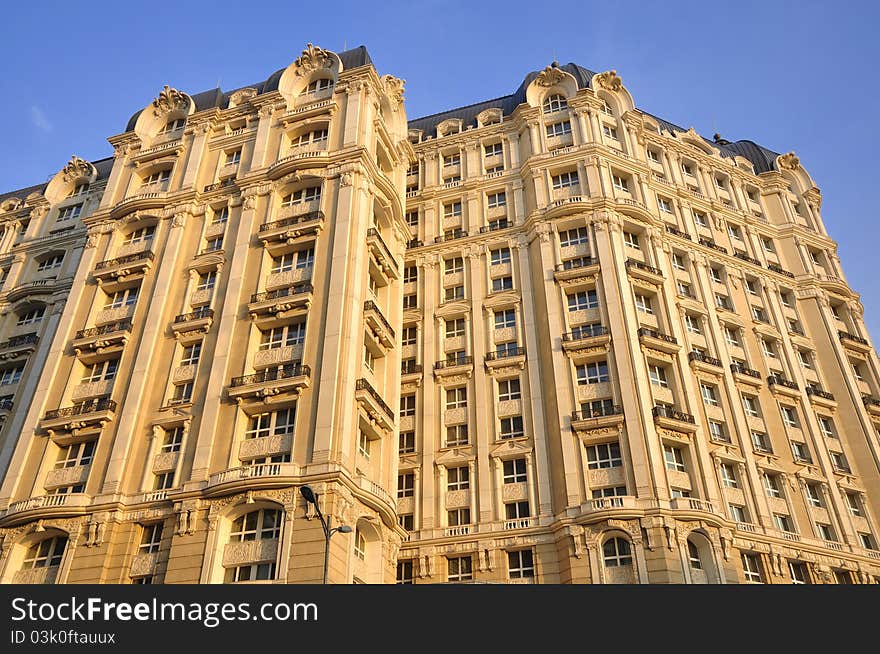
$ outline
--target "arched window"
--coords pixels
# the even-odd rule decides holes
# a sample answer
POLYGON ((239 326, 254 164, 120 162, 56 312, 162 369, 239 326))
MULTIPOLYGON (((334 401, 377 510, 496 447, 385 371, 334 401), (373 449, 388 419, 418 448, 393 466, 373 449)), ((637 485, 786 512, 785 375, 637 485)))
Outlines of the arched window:
POLYGON ((690 567, 695 570, 703 570, 703 565, 698 547, 696 545, 692 540, 688 539, 687 541, 688 559, 690 567))
POLYGON ((165 125, 159 130, 158 134, 168 134, 182 130, 186 122, 186 118, 174 118, 165 123, 165 125))
POLYGON ((25 556, 22 567, 23 570, 30 569, 59 566, 65 551, 67 545, 68 539, 66 535, 61 535, 45 539, 32 545, 25 556))
POLYGON ((306 94, 313 94, 330 89, 334 86, 334 80, 329 78, 315 79, 308 85, 303 93, 306 94))
POLYGON ((543 104, 543 111, 545 114, 559 111, 568 107, 567 100, 562 96, 557 93, 546 98, 543 104))
POLYGON ((280 509, 271 509, 265 508, 247 513, 239 517, 233 522, 230 533, 228 547, 234 546, 241 549, 236 558, 242 562, 226 569, 225 578, 226 583, 275 579, 276 574, 277 542, 274 547, 269 543, 264 546, 247 547, 238 545, 245 542, 276 541, 280 538, 283 513, 280 509))
POLYGON ((354 546, 354 554, 362 561, 366 559, 366 554, 367 544, 363 532, 358 528, 355 533, 354 546))
POLYGON ((606 541, 603 546, 603 552, 604 564, 606 568, 625 566, 632 565, 631 545, 627 539, 616 537, 606 541))

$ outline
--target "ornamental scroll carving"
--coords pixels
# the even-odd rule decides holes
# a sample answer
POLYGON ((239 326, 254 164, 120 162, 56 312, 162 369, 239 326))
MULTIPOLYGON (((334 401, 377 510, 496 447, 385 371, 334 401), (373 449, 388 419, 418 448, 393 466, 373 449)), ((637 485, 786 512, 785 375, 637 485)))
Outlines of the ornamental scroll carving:
POLYGON ((597 74, 596 79, 597 82, 601 88, 611 91, 616 92, 620 90, 622 86, 622 81, 614 69, 597 74))
POLYGON ((400 79, 390 75, 386 75, 381 78, 383 89, 395 103, 400 104, 404 101, 404 94, 405 80, 400 79))
POLYGON ((295 74, 302 76, 314 70, 321 68, 331 68, 333 64, 333 54, 329 51, 313 45, 312 43, 308 43, 307 48, 302 51, 301 55, 294 63, 297 69, 295 74))
POLYGON ((780 169, 794 171, 798 170, 800 167, 799 158, 793 151, 780 155, 777 160, 780 169))
POLYGON ((545 87, 551 87, 559 83, 565 79, 565 73, 555 65, 551 65, 539 72, 535 80, 538 85, 545 87))
POLYGON ((84 177, 89 177, 92 175, 93 169, 92 165, 88 162, 74 155, 62 170, 63 178, 66 181, 72 181, 84 177))
POLYGON ((152 103, 154 116, 158 116, 176 110, 188 110, 190 103, 190 97, 186 94, 175 89, 165 85, 163 90, 156 99, 152 103))

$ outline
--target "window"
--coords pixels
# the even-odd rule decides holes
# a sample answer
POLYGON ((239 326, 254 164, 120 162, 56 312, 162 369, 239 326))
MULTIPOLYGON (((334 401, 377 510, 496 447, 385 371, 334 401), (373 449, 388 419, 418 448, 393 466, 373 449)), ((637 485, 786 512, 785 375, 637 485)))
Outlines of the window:
POLYGON ((510 417, 502 418, 500 422, 500 438, 503 439, 518 438, 524 435, 523 419, 522 416, 512 416, 510 417))
POLYGON ((88 193, 90 186, 89 182, 78 182, 68 196, 69 197, 74 197, 84 195, 88 193))
POLYGON ((727 436, 724 424, 720 422, 709 420, 709 428, 710 438, 715 441, 722 442, 730 442, 729 436, 727 436))
POLYGON ((605 124, 603 124, 603 133, 605 137, 614 140, 618 140, 618 135, 615 127, 605 124))
POLYGON ((614 188, 623 192, 629 193, 628 183, 627 178, 621 176, 617 174, 612 174, 612 180, 614 188))
POLYGON ((858 534, 860 545, 864 548, 870 550, 876 550, 876 545, 873 536, 869 533, 860 533, 858 534))
POLYGON ((119 362, 119 359, 110 359, 104 361, 98 362, 85 366, 84 372, 81 381, 83 383, 88 383, 113 380, 117 371, 119 362))
POLYGON ((288 253, 272 258, 272 265, 270 269, 271 274, 286 272, 296 269, 301 269, 312 268, 314 261, 314 248, 308 248, 288 253))
POLYGON ((579 244, 585 244, 589 243, 589 238, 587 230, 585 227, 559 231, 560 247, 566 247, 579 244))
POLYGON ((451 338, 460 337, 465 335, 465 321, 462 317, 457 319, 449 319, 445 320, 445 338, 451 338))
POLYGON ((725 340, 727 344, 736 347, 740 347, 741 345, 736 328, 726 327, 724 329, 725 340))
POLYGON ((767 496, 773 498, 783 498, 782 487, 779 474, 775 473, 764 472, 762 475, 763 484, 767 496))
POLYGON ((817 252, 808 248, 808 251, 811 261, 814 265, 821 266, 823 265, 821 259, 821 255, 817 252))
POLYGON ((715 386, 703 383, 700 383, 701 396, 706 404, 712 406, 718 406, 719 404, 717 397, 716 388, 715 386))
POLYGON ((598 308, 599 305, 597 293, 594 289, 583 291, 579 291, 575 293, 567 295, 568 311, 571 312, 598 308))
POLYGON ((622 461, 620 447, 618 442, 612 442, 588 446, 586 448, 589 469, 602 469, 622 466, 622 461))
POLYGON ((805 562, 789 560, 788 563, 788 567, 792 584, 809 584, 809 576, 805 562))
POLYGON ((556 190, 564 188, 578 186, 579 182, 578 173, 575 171, 566 171, 552 177, 552 187, 556 190))
POLYGON ((793 455, 796 462, 811 462, 811 457, 808 449, 805 443, 797 441, 792 441, 791 444, 793 455))
POLYGON ((710 266, 709 270, 712 281, 718 283, 723 284, 723 274, 721 268, 716 266, 710 266))
POLYGON ((800 365, 806 369, 812 369, 813 367, 811 359, 813 355, 809 352, 801 349, 796 349, 796 351, 800 365))
POLYGON ((153 187, 165 187, 170 179, 171 173, 171 169, 163 169, 165 170, 156 171, 145 178, 142 183, 142 188, 153 187))
POLYGON ((26 554, 22 565, 22 569, 30 569, 59 566, 66 549, 68 538, 60 535, 54 537, 45 539, 32 545, 28 550, 26 554))
POLYGON ((593 489, 592 494, 592 499, 600 499, 610 497, 618 497, 627 495, 627 490, 625 486, 619 486, 617 487, 606 487, 593 489))
POLYGON ((200 273, 198 279, 195 290, 198 291, 205 291, 213 289, 216 283, 217 277, 217 271, 209 271, 200 273))
POLYGON ((296 147, 306 146, 310 144, 316 144, 325 143, 328 139, 328 129, 321 129, 308 132, 300 135, 292 140, 291 146, 296 147))
POLYGON ((755 396, 742 394, 742 401, 745 413, 749 416, 756 417, 760 416, 758 400, 755 396))
POLYGON ((719 472, 722 483, 723 486, 731 488, 739 488, 738 480, 734 466, 727 463, 721 463, 719 466, 719 472))
POLYGON ((688 332, 695 334, 701 334, 702 330, 700 324, 700 319, 692 314, 686 313, 684 317, 685 325, 688 332))
POLYGON ((516 326, 516 313, 514 309, 507 309, 494 312, 494 329, 515 328, 516 326))
POLYGON ((415 435, 414 431, 402 431, 399 435, 399 441, 398 454, 406 454, 415 452, 415 435))
POLYGON ((163 525, 161 522, 142 526, 142 534, 140 544, 138 550, 138 554, 144 554, 155 553, 159 551, 162 537, 163 525))
POLYGON ((241 149, 237 149, 225 153, 224 165, 231 165, 240 163, 242 153, 241 149))
POLYGON ((858 493, 852 492, 844 492, 846 503, 849 510, 852 515, 858 517, 864 517, 864 513, 859 495, 858 493))
POLYGON ((752 431, 751 435, 753 446, 755 451, 763 453, 772 453, 772 449, 770 446, 769 437, 765 432, 757 431, 752 431))
POLYGON ((708 220, 706 214, 699 211, 694 210, 693 215, 695 224, 702 227, 708 227, 708 220))
POLYGON ((498 398, 499 402, 503 401, 521 399, 521 393, 520 380, 518 379, 502 380, 498 381, 498 398))
POLYGON ((759 555, 752 553, 743 552, 741 556, 745 581, 753 583, 764 583, 764 579, 761 565, 759 555))
POLYGON ((634 300, 637 311, 648 314, 654 314, 651 300, 649 297, 639 293, 634 294, 634 300))
POLYGON ((281 204, 282 208, 300 205, 307 203, 320 201, 321 197, 321 186, 313 186, 297 190, 283 197, 281 204))
POLYGON ((825 437, 832 438, 836 438, 836 432, 833 421, 830 417, 824 416, 817 416, 821 432, 825 437))
POLYGON ((794 428, 799 427, 799 422, 797 416, 797 412, 795 407, 786 405, 781 405, 780 409, 782 418, 786 426, 794 428))
POLYGON ((508 552, 508 574, 510 579, 519 579, 534 578, 535 572, 533 553, 532 549, 527 549, 508 552))
POLYGON ((759 296, 758 286, 758 282, 756 280, 747 278, 745 281, 746 290, 750 295, 759 296))
POLYGON ((656 150, 650 149, 646 150, 648 160, 656 163, 660 163, 660 158, 659 154, 656 150))
POLYGON ((358 454, 369 462, 371 454, 371 441, 368 435, 363 431, 359 429, 358 440, 358 454))
POLYGON ((832 304, 831 306, 830 304, 830 310, 833 317, 838 320, 842 320, 842 317, 840 311, 840 305, 836 305, 832 304))
POLYGON ((847 472, 847 473, 851 471, 848 463, 843 453, 839 452, 831 451, 830 456, 833 468, 839 472, 847 472))
POLYGON ((396 584, 414 584, 415 577, 413 563, 412 559, 407 561, 398 561, 397 567, 396 584))
POLYGON ((177 131, 183 128, 185 124, 185 118, 177 118, 167 122, 159 131, 159 134, 166 134, 177 131))
POLYGON ((687 540, 687 544, 688 560, 689 564, 692 569, 702 570, 703 566, 698 549, 694 543, 690 540, 687 540))
POLYGON ((742 240, 742 229, 738 226, 728 223, 728 234, 730 238, 738 240, 742 240))
POLYGON ((632 565, 632 561, 631 546, 628 540, 621 538, 611 538, 603 543, 603 560, 606 568, 625 566, 632 565))
POLYGON ((273 349, 300 344, 304 343, 306 326, 305 322, 299 322, 288 325, 277 327, 261 332, 261 340, 259 348, 261 350, 273 349))
POLYGON ((625 246, 638 250, 640 249, 639 239, 637 235, 633 233, 628 231, 623 231, 623 238, 625 246))
POLYGON ((651 384, 668 389, 669 386, 666 374, 665 368, 654 364, 649 364, 648 369, 649 373, 649 377, 651 384))
POLYGON ((405 219, 408 226, 412 227, 417 228, 419 224, 419 214, 418 210, 414 210, 406 213, 405 219))
POLYGON ((808 504, 813 507, 822 508, 824 504, 822 497, 822 493, 818 484, 814 483, 807 483, 805 486, 805 492, 808 504))
POLYGON ((214 210, 213 215, 213 223, 227 223, 229 216, 229 208, 225 206, 224 207, 214 210))
POLYGON ((177 452, 181 449, 184 433, 184 426, 177 426, 165 430, 164 439, 161 448, 161 452, 177 452))
POLYGON ((447 389, 446 394, 446 409, 463 408, 467 406, 467 387, 458 387, 460 388, 447 389))
POLYGON ((468 425, 464 424, 449 426, 446 429, 446 446, 454 446, 465 445, 469 443, 469 438, 468 425))
POLYGON ((447 511, 447 524, 451 527, 467 525, 471 524, 470 508, 461 508, 447 511))
POLYGON ((455 152, 443 156, 443 163, 444 167, 456 166, 461 164, 461 157, 460 152, 455 152))
POLYGON ((761 237, 762 248, 765 252, 770 253, 774 253, 776 252, 774 244, 772 238, 766 237, 761 237))
POLYGON ((607 361, 590 362, 585 364, 576 365, 576 376, 578 385, 595 384, 609 381, 607 361))
POLYGON ((527 481, 527 471, 526 458, 503 461, 503 484, 523 483, 527 481))
POLYGON ((668 445, 664 445, 664 461, 665 459, 667 469, 681 472, 685 472, 686 468, 681 449, 675 446, 668 445))
POLYGON ((224 238, 222 236, 218 236, 207 240, 206 247, 206 252, 215 252, 223 249, 224 238))
POLYGON ((283 410, 258 414, 249 417, 247 427, 244 436, 245 440, 270 436, 289 435, 294 433, 295 426, 296 410, 294 406, 283 410))
POLYGON ((129 245, 152 240, 155 235, 155 226, 145 226, 132 231, 125 235, 123 242, 124 245, 129 245))
POLYGON ((407 514, 398 514, 398 524, 407 531, 413 531, 414 527, 414 515, 411 513, 407 514))
MULTIPOLYGON (((766 313, 762 307, 751 305, 752 316, 755 321, 766 323, 768 322, 766 313)), ((775 356, 775 354, 768 354, 772 349, 772 347, 770 351, 765 349, 765 353, 769 356, 775 356)))
POLYGON ((398 499, 409 497, 414 497, 414 491, 415 477, 414 473, 398 474, 398 488, 397 495, 398 499))
POLYGON ((334 80, 329 78, 322 79, 318 79, 311 82, 307 87, 305 93, 314 93, 332 88, 334 85, 334 80))
POLYGON ((41 306, 29 310, 25 313, 20 315, 16 323, 17 326, 21 326, 33 324, 41 321, 45 313, 45 306, 41 306))
POLYGON ((836 542, 836 538, 833 530, 831 525, 822 523, 816 523, 816 526, 818 534, 823 540, 832 542, 836 542))
POLYGON ((97 443, 96 439, 73 444, 59 448, 58 454, 54 465, 54 469, 62 469, 90 465, 93 459, 97 443))
POLYGON ((59 211, 59 214, 57 220, 58 222, 69 220, 78 217, 81 213, 81 211, 83 206, 82 202, 78 204, 72 205, 65 207, 59 211))
POLYGON ((673 212, 671 201, 666 198, 658 197, 658 206, 661 212, 672 214, 673 212))
POLYGON ((530 509, 528 501, 520 501, 516 502, 505 503, 505 518, 508 520, 517 520, 530 517, 530 509))
POLYGON ((686 270, 685 260, 683 256, 677 253, 673 253, 671 259, 673 268, 682 271, 686 270))
POLYGON ((170 472, 159 473, 154 475, 153 490, 166 490, 172 488, 174 485, 174 472, 170 472))
POLYGON ((513 281, 511 276, 505 276, 498 278, 492 279, 492 292, 500 292, 505 290, 509 290, 513 288, 513 281))
POLYGON ((728 506, 732 520, 736 522, 743 523, 749 523, 744 507, 740 505, 733 504, 729 504, 728 506))
POLYGON ((571 134, 571 126, 569 121, 562 121, 553 123, 546 126, 545 130, 547 138, 560 137, 566 135, 571 134))
POLYGON ((415 292, 411 294, 405 294, 403 297, 402 307, 404 310, 409 309, 413 309, 417 308, 418 304, 418 296, 415 292))
POLYGON ((685 282, 677 281, 676 286, 677 293, 682 296, 689 297, 693 297, 693 293, 691 289, 691 285, 685 282))
POLYGON ((181 384, 174 385, 172 395, 169 404, 181 404, 190 402, 194 386, 192 381, 181 384))
POLYGON ((38 272, 43 272, 57 268, 61 266, 64 258, 64 254, 59 254, 45 259, 40 262, 37 268, 38 272))
POLYGON ((543 113, 550 113, 564 109, 568 107, 566 98, 558 94, 549 95, 544 101, 543 106, 543 113))
POLYGON ((401 395, 400 400, 400 417, 415 416, 416 410, 416 397, 413 393, 409 395, 401 395))
POLYGON ((484 145, 484 156, 486 157, 501 156, 503 153, 503 147, 502 143, 493 143, 484 145))
POLYGON ((447 581, 454 582, 468 581, 473 579, 472 560, 472 556, 464 556, 460 557, 447 557, 447 581))
POLYGON ((498 192, 496 193, 492 193, 487 195, 487 208, 492 209, 506 206, 506 194, 503 192, 498 192))
POLYGON ((509 248, 502 248, 490 251, 490 259, 491 265, 509 264, 511 260, 511 253, 509 248))

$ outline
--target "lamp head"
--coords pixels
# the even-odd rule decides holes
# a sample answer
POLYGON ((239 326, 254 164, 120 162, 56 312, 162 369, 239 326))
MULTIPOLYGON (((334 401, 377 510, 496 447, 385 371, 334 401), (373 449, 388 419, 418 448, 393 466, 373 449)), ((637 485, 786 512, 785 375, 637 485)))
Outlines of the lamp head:
POLYGON ((352 532, 352 528, 350 526, 346 525, 342 525, 338 527, 338 531, 341 533, 350 533, 352 532))
POLYGON ((313 490, 307 485, 300 486, 300 492, 302 496, 308 503, 313 504, 317 504, 316 496, 313 490))

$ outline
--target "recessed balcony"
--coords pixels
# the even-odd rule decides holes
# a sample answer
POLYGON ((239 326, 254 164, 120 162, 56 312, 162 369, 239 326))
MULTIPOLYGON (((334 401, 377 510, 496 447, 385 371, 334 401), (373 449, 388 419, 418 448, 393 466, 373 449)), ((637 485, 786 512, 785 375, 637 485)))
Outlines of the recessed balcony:
POLYGON ((102 261, 96 264, 92 274, 102 287, 111 282, 120 282, 135 275, 144 275, 152 265, 154 254, 150 249, 116 258, 102 261))
POLYGON ((6 296, 6 300, 10 303, 16 302, 21 299, 34 295, 46 295, 55 292, 56 280, 52 278, 48 279, 38 279, 18 285, 9 291, 6 296))
POLYGON ((36 348, 39 339, 37 333, 29 333, 20 335, 14 336, 0 343, 0 360, 13 360, 31 354, 36 348))
POLYGON ((371 384, 366 379, 362 378, 356 381, 355 390, 355 398, 359 405, 369 416, 375 420, 387 431, 393 430, 394 426, 394 413, 371 384))
POLYGON ((181 334, 189 332, 207 332, 212 324, 214 317, 214 310, 208 307, 202 307, 192 312, 178 315, 174 319, 172 326, 172 330, 177 334, 181 334))
POLYGON ((676 338, 648 327, 640 327, 637 331, 640 343, 650 348, 671 354, 675 354, 680 348, 676 338))
POLYGON ((626 270, 631 276, 645 281, 653 285, 660 285, 664 282, 665 278, 663 274, 659 269, 642 262, 635 259, 630 258, 625 261, 626 270))
POLYGON ((108 397, 101 397, 92 399, 59 409, 47 411, 41 422, 41 427, 49 432, 70 431, 94 428, 99 429, 114 418, 117 407, 117 403, 108 397))
POLYGON ((395 332, 388 321, 382 313, 377 304, 373 300, 369 300, 364 303, 364 319, 367 326, 375 336, 380 343, 386 348, 393 348, 395 340, 395 332))
POLYGON ((656 405, 651 412, 656 425, 676 431, 695 432, 697 428, 695 422, 694 416, 688 413, 663 405, 656 405))
POLYGON ((311 149, 307 150, 298 150, 280 159, 267 169, 267 177, 271 180, 279 179, 297 170, 305 168, 323 167, 327 165, 329 161, 329 152, 325 149, 311 149))
POLYGON ((278 213, 279 219, 259 225, 258 237, 266 244, 276 242, 291 243, 305 236, 312 236, 318 234, 323 227, 324 215, 321 211, 300 211, 295 213, 296 207, 282 208, 278 213))
POLYGON ((304 389, 310 387, 310 366, 295 363, 267 369, 254 374, 233 378, 228 389, 228 394, 231 399, 239 400, 247 398, 266 398, 282 393, 291 393, 298 394, 304 389))
POLYGON ((125 319, 90 328, 77 331, 71 344, 78 356, 88 353, 100 353, 112 348, 123 348, 131 334, 132 324, 131 317, 125 319))
POLYGON ((248 305, 248 312, 254 320, 262 316, 269 316, 280 317, 283 313, 297 309, 306 310, 310 307, 312 294, 314 289, 310 282, 303 282, 290 287, 253 294, 248 305))

